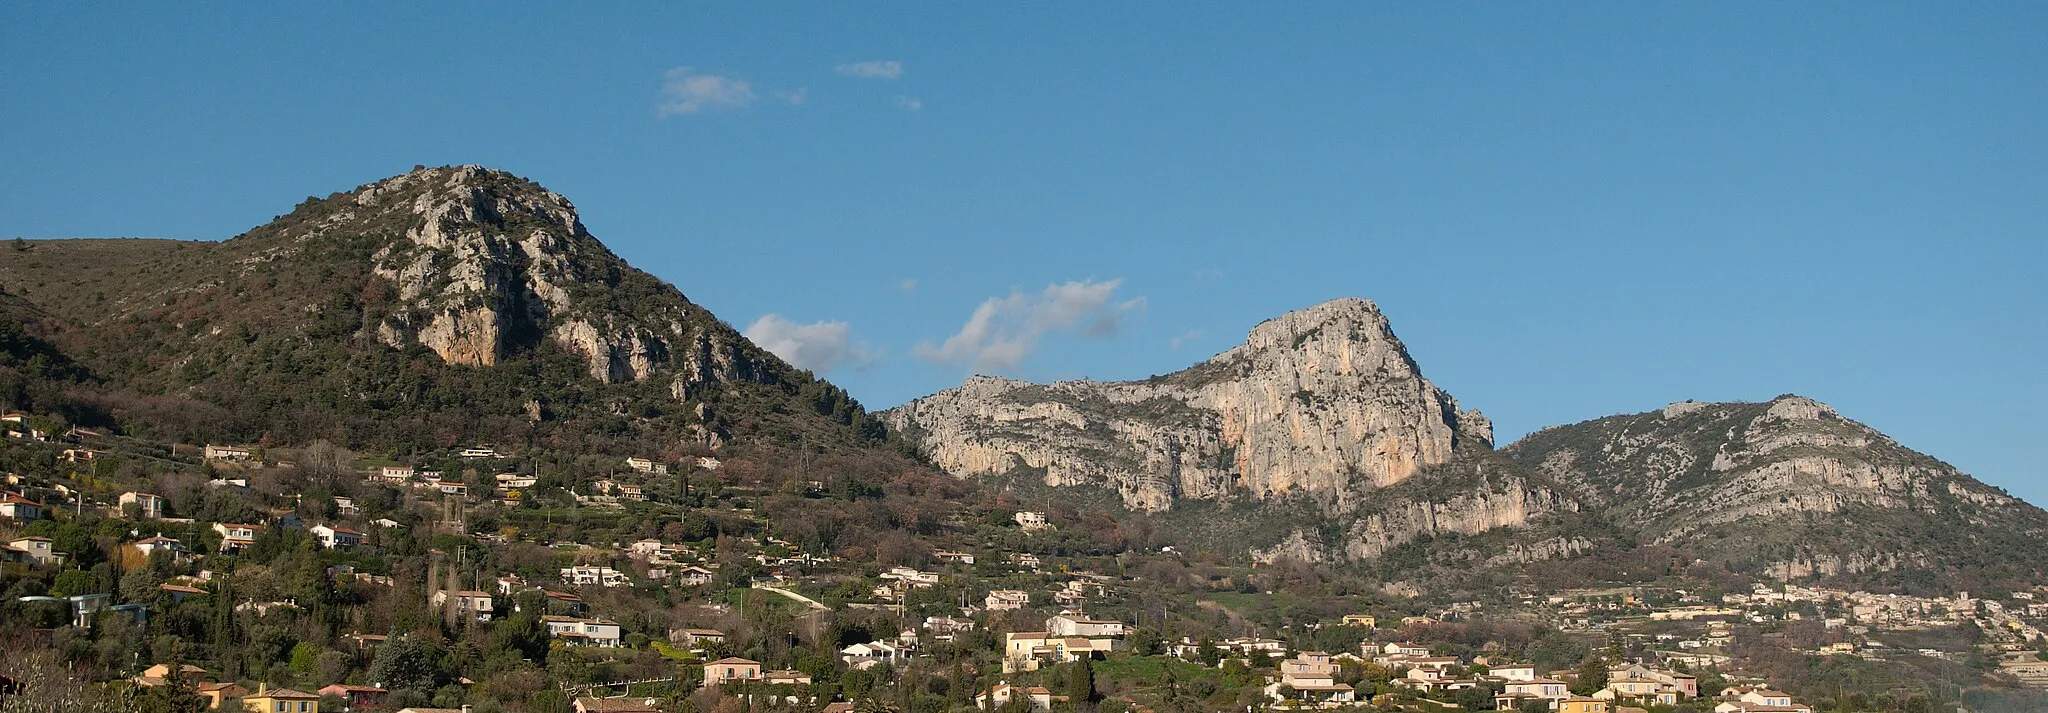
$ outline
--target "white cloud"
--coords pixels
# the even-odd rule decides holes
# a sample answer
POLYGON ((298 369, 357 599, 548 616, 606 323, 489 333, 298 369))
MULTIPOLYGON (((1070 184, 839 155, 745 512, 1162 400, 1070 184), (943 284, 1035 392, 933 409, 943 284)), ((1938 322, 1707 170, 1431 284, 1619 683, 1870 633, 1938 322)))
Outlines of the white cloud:
POLYGON ((913 112, 921 110, 924 104, 920 98, 905 96, 898 96, 896 100, 897 105, 904 110, 913 112))
POLYGON ((1050 285, 1036 295, 1014 290, 1008 297, 987 299, 977 307, 958 333, 935 345, 928 340, 915 346, 912 353, 933 363, 966 365, 977 371, 1002 371, 1017 367, 1036 347, 1044 335, 1051 333, 1072 333, 1083 337, 1106 338, 1118 334, 1128 313, 1145 308, 1146 300, 1142 297, 1119 301, 1113 295, 1123 280, 1117 279, 1103 282, 1075 281, 1050 285))
POLYGON ((1203 332, 1198 329, 1189 329, 1170 339, 1169 344, 1170 349, 1177 350, 1187 344, 1200 340, 1203 336, 1203 332))
POLYGON ((1192 273, 1193 279, 1198 283, 1210 283, 1218 281, 1225 277, 1225 272, 1218 268, 1211 267, 1197 270, 1192 273))
POLYGON ((775 96, 784 100, 794 106, 799 106, 805 104, 807 100, 807 87, 800 87, 794 90, 779 90, 774 92, 775 96))
POLYGON ((662 117, 680 114, 696 114, 706 109, 734 109, 746 107, 754 101, 756 95, 746 81, 732 77, 701 72, 692 67, 683 66, 674 68, 665 73, 659 112, 662 117))
POLYGON ((898 287, 902 292, 909 293, 915 293, 919 282, 913 278, 907 278, 899 282, 898 287))
POLYGON ((837 74, 860 79, 877 79, 894 80, 900 78, 903 73, 902 61, 892 60, 871 60, 837 65, 834 70, 837 74))
POLYGON ((818 373, 824 373, 846 366, 861 368, 873 363, 877 355, 865 345, 852 341, 848 323, 838 321, 824 321, 801 325, 771 312, 755 320, 743 333, 748 339, 795 366, 818 373))

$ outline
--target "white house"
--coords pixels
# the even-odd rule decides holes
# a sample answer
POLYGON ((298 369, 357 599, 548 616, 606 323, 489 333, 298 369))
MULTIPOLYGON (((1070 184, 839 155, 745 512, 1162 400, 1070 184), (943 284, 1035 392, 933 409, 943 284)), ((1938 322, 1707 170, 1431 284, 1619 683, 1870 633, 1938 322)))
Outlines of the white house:
POLYGON ((153 494, 130 491, 122 493, 117 500, 118 504, 124 512, 130 504, 136 505, 138 517, 145 519, 160 519, 164 514, 165 499, 153 494))
POLYGON ((633 470, 644 474, 663 475, 669 474, 669 466, 665 463, 657 462, 649 459, 636 457, 628 457, 626 461, 627 466, 633 470))
POLYGON ((548 627, 549 635, 570 645, 585 645, 606 648, 620 647, 622 639, 619 624, 601 619, 582 619, 570 617, 547 615, 541 617, 544 624, 548 627))
POLYGON ((851 645, 841 650, 841 659, 854 668, 860 668, 880 664, 892 665, 899 660, 907 657, 907 653, 900 647, 885 642, 877 641, 851 645))
POLYGON ((360 545, 365 537, 364 533, 345 528, 323 525, 317 525, 309 530, 324 548, 330 549, 354 547, 360 545))
POLYGON ((1023 529, 1027 531, 1032 531, 1048 529, 1052 527, 1043 512, 1017 512, 1013 517, 1014 521, 1023 529))
POLYGON ((591 586, 614 587, 627 583, 625 574, 609 567, 579 565, 559 570, 564 583, 576 586, 591 586))
POLYGON ((381 466, 373 477, 382 482, 398 484, 409 481, 414 477, 415 469, 411 466, 381 466))
POLYGON ((39 565, 53 565, 61 563, 64 558, 64 554, 53 550, 53 541, 47 538, 33 536, 14 539, 7 544, 12 548, 25 554, 25 559, 30 560, 39 565))
POLYGON ((12 492, 0 492, 0 516, 18 520, 33 520, 40 519, 45 515, 41 504, 12 492))
POLYGON ((984 603, 985 608, 992 611, 1016 610, 1029 605, 1029 594, 1021 590, 993 590, 986 597, 984 603))
POLYGON ((711 583, 715 578, 715 574, 710 570, 697 566, 687 566, 678 571, 678 577, 681 584, 688 586, 697 586, 711 583))
POLYGON ((1343 705, 1355 701, 1355 691, 1350 685, 1339 683, 1334 680, 1339 668, 1325 652, 1302 652, 1294 658, 1280 662, 1281 680, 1268 685, 1265 690, 1266 695, 1275 700, 1289 700, 1290 696, 1320 705, 1343 705))
POLYGON ((225 552, 236 550, 253 545, 256 531, 262 527, 261 525, 228 523, 215 523, 212 529, 222 536, 221 550, 225 552))
POLYGON ((1044 623, 1049 634, 1059 637, 1082 637, 1091 638, 1124 636, 1127 628, 1123 622, 1106 620, 1093 620, 1074 615, 1062 614, 1048 618, 1044 623))
POLYGON ((254 455, 253 450, 245 447, 206 445, 203 450, 203 459, 211 461, 244 461, 251 460, 254 455))
POLYGON ((459 616, 480 621, 490 621, 494 613, 494 601, 489 593, 478 591, 456 591, 438 590, 430 599, 430 603, 436 607, 453 606, 459 616))
POLYGON ((490 458, 499 458, 504 457, 493 448, 485 447, 472 447, 466 448, 458 452, 458 457, 467 459, 490 458))
POLYGON ((500 490, 521 490, 533 487, 539 481, 536 475, 506 472, 497 474, 494 478, 500 490))

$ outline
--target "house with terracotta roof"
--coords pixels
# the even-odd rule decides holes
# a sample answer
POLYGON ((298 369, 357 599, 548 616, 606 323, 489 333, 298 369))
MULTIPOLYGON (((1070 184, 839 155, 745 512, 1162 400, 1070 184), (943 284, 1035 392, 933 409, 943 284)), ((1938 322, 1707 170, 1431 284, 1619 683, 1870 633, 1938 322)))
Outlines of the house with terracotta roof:
POLYGON ((345 710, 354 710, 360 707, 377 705, 387 693, 385 689, 373 686, 342 684, 332 684, 317 690, 319 696, 333 696, 342 700, 345 710))
POLYGON ((1054 695, 1046 688, 1037 686, 1025 688, 1012 686, 1006 683, 999 683, 988 691, 979 694, 975 697, 976 707, 985 710, 994 710, 1003 708, 1014 699, 1021 697, 1028 701, 1031 710, 1043 713, 1051 710, 1055 702, 1063 703, 1068 700, 1068 696, 1054 695))
POLYGON ((287 688, 269 689, 267 684, 260 684, 257 691, 242 698, 245 709, 251 713, 319 713, 320 696, 287 688))
POLYGON ((715 686, 734 681, 753 681, 762 679, 762 663, 738 657, 729 657, 704 664, 704 680, 706 686, 715 686))
POLYGON ((362 543, 366 535, 361 532, 346 528, 327 525, 317 525, 309 530, 324 548, 331 549, 355 547, 362 543))
POLYGON ((40 503, 26 498, 19 493, 0 491, 0 516, 17 520, 35 520, 44 518, 44 508, 40 503))
POLYGON ((575 700, 573 707, 577 713, 661 713, 656 699, 628 697, 600 698, 581 697, 575 700))

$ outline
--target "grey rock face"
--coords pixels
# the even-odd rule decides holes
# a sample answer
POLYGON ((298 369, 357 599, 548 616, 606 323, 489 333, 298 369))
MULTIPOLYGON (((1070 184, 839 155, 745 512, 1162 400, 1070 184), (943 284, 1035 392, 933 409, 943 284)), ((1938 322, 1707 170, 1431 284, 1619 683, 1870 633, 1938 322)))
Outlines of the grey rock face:
POLYGON ((917 400, 882 415, 890 424, 920 444, 939 466, 960 477, 1029 471, 1051 486, 1099 486, 1114 489, 1132 509, 1164 510, 1180 498, 1267 498, 1306 493, 1344 507, 1358 492, 1403 481, 1425 467, 1448 461, 1461 445, 1491 446, 1491 424, 1479 412, 1459 410, 1456 400, 1423 377, 1375 304, 1346 298, 1287 314, 1254 327, 1244 344, 1179 373, 1136 382, 1065 382, 1043 385, 992 377, 974 377, 961 387, 917 400))
POLYGON ((329 217, 330 223, 402 226, 402 232, 372 255, 375 274, 392 284, 399 305, 373 329, 373 338, 395 347, 421 344, 451 364, 489 366, 507 355, 545 340, 582 357, 592 378, 608 383, 640 381, 671 367, 676 398, 687 398, 691 388, 712 382, 753 378, 748 356, 739 348, 742 338, 715 323, 683 299, 651 300, 623 311, 599 298, 627 278, 651 279, 633 270, 589 234, 568 199, 505 173, 474 166, 418 170, 357 190, 352 209, 329 217))

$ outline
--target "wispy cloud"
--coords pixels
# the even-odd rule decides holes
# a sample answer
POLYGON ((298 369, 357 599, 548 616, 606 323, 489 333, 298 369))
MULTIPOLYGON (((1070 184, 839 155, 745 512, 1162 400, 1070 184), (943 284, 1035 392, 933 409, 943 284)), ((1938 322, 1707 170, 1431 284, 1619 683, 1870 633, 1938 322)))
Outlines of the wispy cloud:
POLYGON ((1225 272, 1218 268, 1211 267, 1196 270, 1192 274, 1193 279, 1198 283, 1206 284, 1218 281, 1225 277, 1225 272))
POLYGON ((897 105, 904 110, 913 112, 921 110, 924 105, 920 98, 907 96, 897 96, 896 101, 897 105))
POLYGON ((773 93, 775 96, 794 106, 799 106, 805 104, 807 100, 807 87, 800 87, 794 90, 779 90, 773 93))
POLYGON ((754 101, 756 95, 746 81, 733 77, 703 72, 692 67, 682 66, 666 71, 658 109, 662 118, 679 114, 696 114, 708 109, 736 109, 746 107, 754 101))
POLYGON ((1003 371, 1017 367, 1036 348, 1043 337, 1051 333, 1070 333, 1085 337, 1106 338, 1118 334, 1128 313, 1145 308, 1145 297, 1118 300, 1114 294, 1123 280, 1116 279, 1102 282, 1076 281, 1050 285, 1038 293, 1013 292, 1007 297, 987 299, 976 308, 961 330, 941 343, 921 342, 912 349, 915 355, 932 363, 968 366, 977 371, 1003 371))
POLYGON ((903 292, 908 293, 914 293, 918 286, 918 281, 913 278, 907 278, 902 280, 898 284, 898 289, 903 292))
POLYGON ((1169 349, 1176 350, 1187 344, 1200 340, 1203 336, 1203 332, 1198 329, 1189 329, 1173 337, 1169 341, 1169 349))
POLYGON ((897 60, 869 60, 838 65, 833 69, 837 74, 858 79, 872 79, 895 80, 903 75, 903 63, 897 60))
POLYGON ((743 333, 748 339, 795 366, 818 373, 824 373, 843 367, 863 368, 874 362, 878 355, 865 345, 852 340, 850 327, 846 322, 828 321, 800 324, 772 312, 755 320, 743 333))

